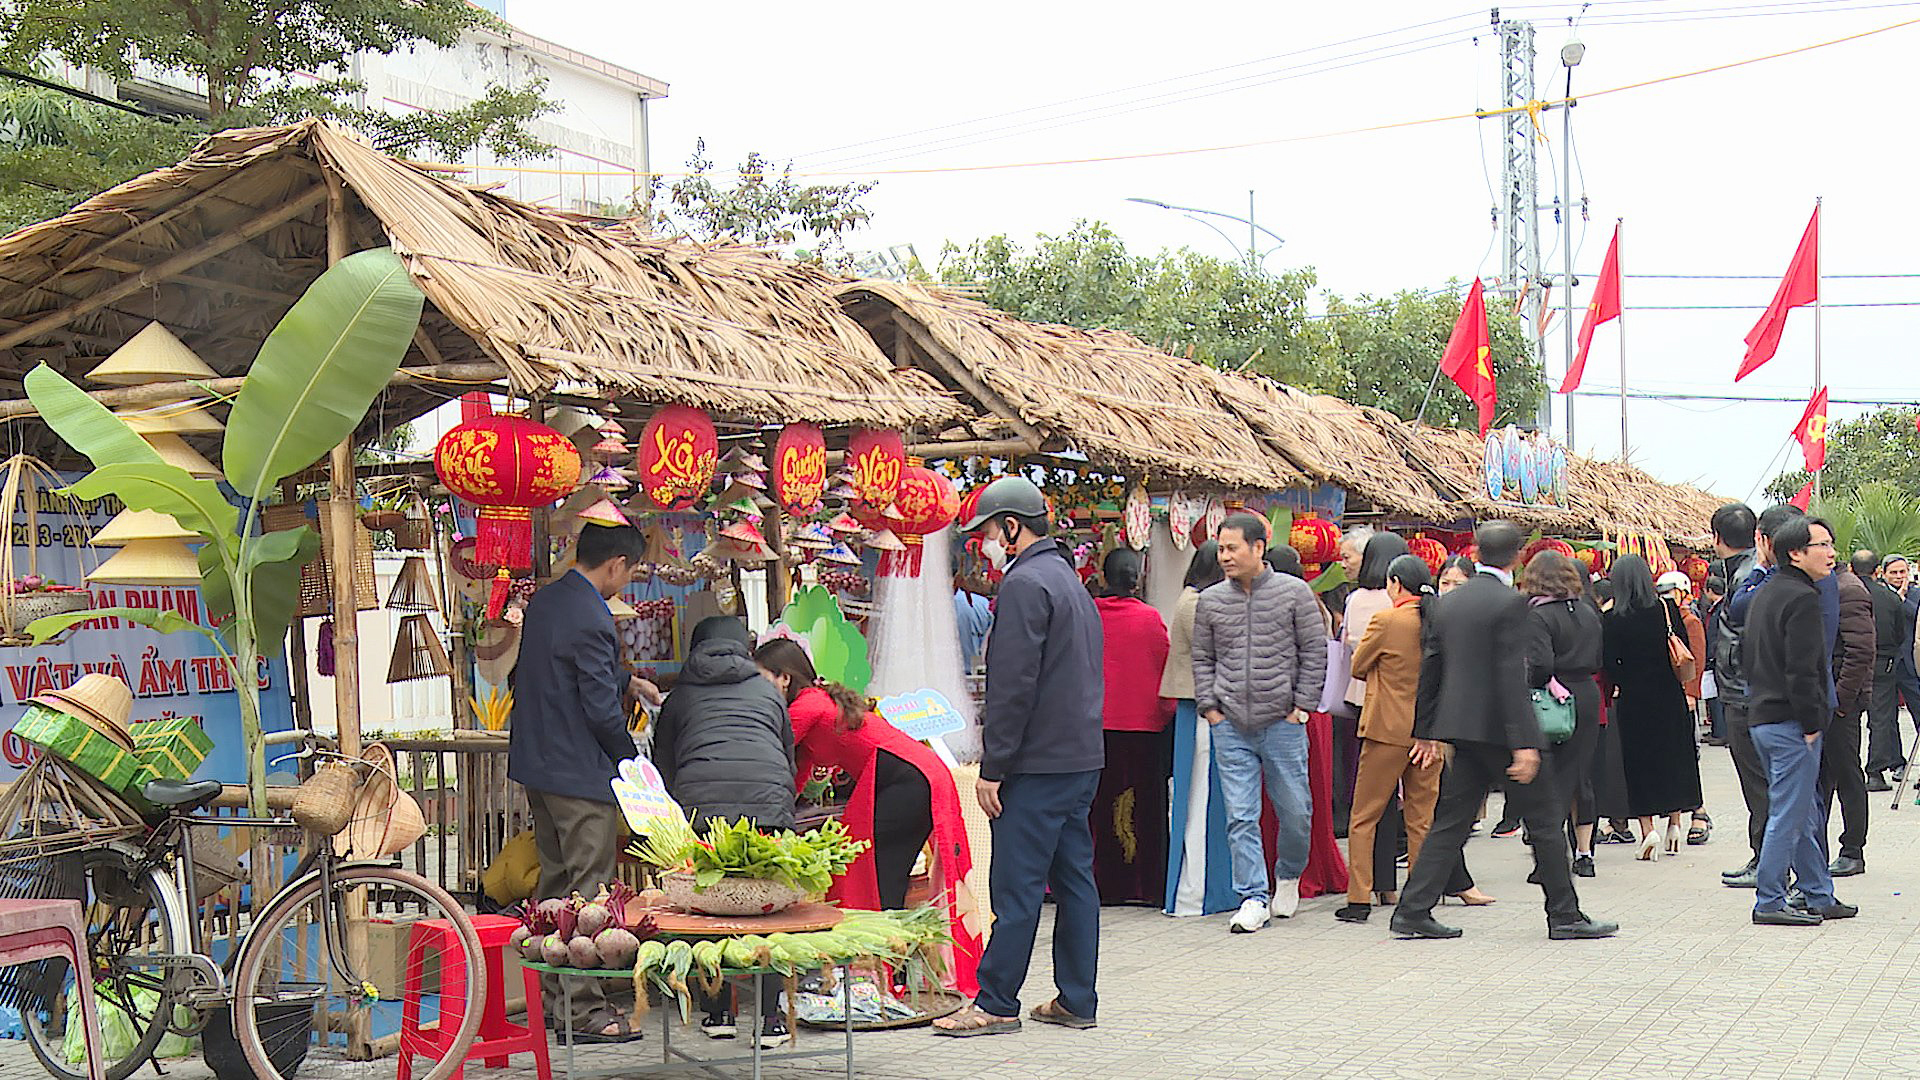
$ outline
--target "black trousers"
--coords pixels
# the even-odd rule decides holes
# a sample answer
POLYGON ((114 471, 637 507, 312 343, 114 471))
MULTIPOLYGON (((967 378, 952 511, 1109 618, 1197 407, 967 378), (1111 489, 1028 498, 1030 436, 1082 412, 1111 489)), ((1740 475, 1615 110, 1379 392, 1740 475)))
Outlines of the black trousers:
POLYGON ((932 831, 931 787, 925 776, 915 767, 885 750, 876 753, 873 822, 873 851, 880 903, 885 910, 903 910, 910 885, 912 868, 932 831))
MULTIPOLYGON (((1892 659, 1876 661, 1875 678, 1868 707, 1867 726, 1868 749, 1865 770, 1871 773, 1879 773, 1904 766, 1906 762, 1898 719, 1900 700, 1905 697, 1910 711, 1920 710, 1920 681, 1896 669, 1892 659)), ((1920 712, 1914 712, 1916 727, 1920 729, 1920 712)))
MULTIPOLYGON (((1482 794, 1503 776, 1512 759, 1511 750, 1490 744, 1461 742, 1453 744, 1452 758, 1444 773, 1433 826, 1400 896, 1399 912, 1416 917, 1429 915, 1463 863, 1463 852, 1482 794)), ((1509 785, 1508 796, 1527 829, 1528 841, 1533 850, 1536 874, 1546 898, 1545 905, 1549 926, 1579 921, 1582 917, 1572 878, 1570 852, 1564 828, 1567 815, 1561 789, 1543 759, 1543 772, 1533 783, 1509 785)))
POLYGON ((1752 855, 1757 860, 1761 849, 1767 822, 1769 804, 1767 771, 1749 734, 1748 711, 1745 703, 1728 702, 1725 708, 1727 738, 1745 804, 1749 814, 1747 831, 1752 855))
MULTIPOLYGON (((1819 796, 1830 824, 1834 801, 1837 794, 1843 823, 1840 835, 1840 854, 1858 858, 1863 856, 1868 830, 1868 802, 1861 760, 1862 719, 1865 702, 1856 702, 1853 708, 1845 711, 1827 730, 1822 749, 1822 770, 1819 787, 1819 796)), ((1820 833, 1823 850, 1827 850, 1828 828, 1820 833)))

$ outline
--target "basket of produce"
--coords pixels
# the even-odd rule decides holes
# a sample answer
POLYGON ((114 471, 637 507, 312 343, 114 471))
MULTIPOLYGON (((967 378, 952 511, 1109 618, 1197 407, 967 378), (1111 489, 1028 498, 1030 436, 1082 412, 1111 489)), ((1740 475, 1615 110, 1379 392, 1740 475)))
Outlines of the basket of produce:
POLYGON ((664 821, 633 847, 632 854, 662 871, 661 883, 670 908, 714 915, 763 915, 779 911, 802 899, 824 895, 838 876, 870 845, 854 838, 840 821, 829 821, 803 835, 792 831, 762 832, 748 820, 713 819, 701 834, 683 822, 664 821))
POLYGON ((629 923, 627 911, 636 894, 622 882, 601 889, 590 901, 577 892, 567 899, 556 898, 524 903, 516 913, 523 925, 514 932, 509 944, 527 961, 561 969, 632 971, 641 943, 654 937, 656 930, 650 916, 629 923))

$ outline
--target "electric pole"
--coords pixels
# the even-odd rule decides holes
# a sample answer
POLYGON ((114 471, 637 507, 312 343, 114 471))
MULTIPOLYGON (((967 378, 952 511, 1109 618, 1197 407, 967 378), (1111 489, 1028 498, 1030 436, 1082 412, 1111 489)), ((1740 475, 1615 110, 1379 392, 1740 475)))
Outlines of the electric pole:
MULTIPOLYGON (((1545 344, 1540 320, 1527 314, 1532 308, 1524 302, 1534 288, 1544 283, 1538 214, 1540 207, 1536 147, 1537 131, 1527 105, 1536 100, 1534 76, 1534 27, 1524 20, 1501 20, 1498 8, 1493 10, 1490 19, 1499 37, 1502 78, 1501 112, 1496 113, 1502 126, 1502 160, 1500 200, 1495 210, 1501 232, 1502 276, 1496 292, 1520 306, 1520 315, 1528 325, 1537 361, 1545 372, 1545 344)), ((1543 396, 1537 421, 1542 430, 1551 430, 1552 393, 1543 396)))

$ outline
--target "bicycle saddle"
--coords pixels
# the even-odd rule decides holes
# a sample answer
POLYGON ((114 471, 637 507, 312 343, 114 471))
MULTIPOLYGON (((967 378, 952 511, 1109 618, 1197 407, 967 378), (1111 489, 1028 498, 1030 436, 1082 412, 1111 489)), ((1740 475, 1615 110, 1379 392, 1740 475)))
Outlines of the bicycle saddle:
POLYGON ((203 809, 210 804, 222 793, 224 784, 217 780, 187 781, 158 778, 148 782, 143 789, 143 796, 155 806, 189 811, 203 809))

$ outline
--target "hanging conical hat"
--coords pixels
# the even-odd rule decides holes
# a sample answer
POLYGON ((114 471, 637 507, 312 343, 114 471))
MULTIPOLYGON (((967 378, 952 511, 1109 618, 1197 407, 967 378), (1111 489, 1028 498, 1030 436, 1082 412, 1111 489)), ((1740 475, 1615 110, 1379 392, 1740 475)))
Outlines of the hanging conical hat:
POLYGON ((181 540, 143 539, 132 541, 86 576, 87 584, 113 584, 159 586, 198 586, 202 580, 196 555, 181 540))
POLYGON ((619 620, 637 618, 639 613, 632 605, 621 596, 617 594, 606 601, 610 613, 614 619, 619 620))
POLYGON ((872 550, 881 551, 901 552, 906 550, 906 546, 891 530, 883 529, 869 535, 864 542, 864 546, 872 550))
POLYGON ((115 413, 137 434, 212 434, 224 432, 224 425, 208 411, 203 400, 183 399, 176 401, 119 410, 115 413))
POLYGON ((816 556, 819 561, 839 564, 858 566, 863 561, 844 544, 836 544, 822 551, 816 556))
POLYGON ((128 509, 119 513, 89 539, 90 544, 99 547, 122 547, 136 541, 151 540, 169 540, 186 541, 202 539, 199 535, 183 528, 172 516, 155 511, 128 509))
POLYGON ((154 433, 143 436, 165 462, 185 470, 197 478, 214 479, 222 478, 224 474, 203 455, 178 435, 167 433, 154 433))
POLYGON ((626 490, 632 486, 631 482, 617 469, 609 465, 603 465, 588 478, 586 483, 610 492, 626 490))
POLYGON ((150 383, 218 378, 217 374, 160 322, 151 322, 87 374, 87 378, 98 383, 126 386, 150 383))
POLYGON ((577 518, 586 523, 608 526, 624 526, 632 523, 610 499, 603 498, 576 513, 577 518))

